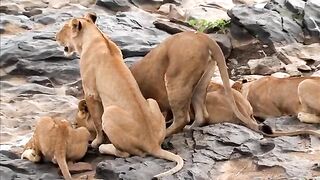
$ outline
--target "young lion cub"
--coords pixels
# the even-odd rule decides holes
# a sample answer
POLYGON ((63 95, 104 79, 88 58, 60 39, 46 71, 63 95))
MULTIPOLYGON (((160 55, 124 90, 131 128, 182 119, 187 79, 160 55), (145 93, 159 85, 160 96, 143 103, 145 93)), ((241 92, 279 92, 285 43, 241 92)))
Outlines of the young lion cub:
POLYGON ((59 44, 65 47, 65 52, 69 53, 76 52, 80 55, 80 70, 85 97, 89 112, 92 117, 94 126, 97 132, 96 137, 91 144, 95 148, 100 145, 99 149, 100 153, 109 154, 121 157, 127 157, 130 155, 144 156, 148 154, 161 158, 177 162, 177 166, 169 170, 154 177, 160 177, 172 174, 178 172, 183 166, 183 159, 179 156, 161 148, 161 144, 164 140, 166 133, 165 124, 165 120, 156 101, 152 99, 145 99, 142 95, 136 82, 130 71, 124 63, 120 49, 107 36, 102 33, 94 23, 97 17, 93 14, 88 14, 82 18, 74 18, 67 22, 57 34, 56 39, 59 44), (104 138, 103 130, 112 144, 101 144, 104 138))
POLYGON ((33 162, 39 162, 42 157, 53 162, 54 163, 58 163, 64 178, 68 180, 71 180, 71 175, 68 169, 67 161, 75 161, 81 159, 85 154, 87 150, 90 134, 88 130, 84 127, 80 127, 74 130, 69 123, 65 120, 54 119, 50 117, 43 117, 37 122, 35 131, 32 137, 25 146, 24 151, 21 156, 22 159, 25 158, 33 162))

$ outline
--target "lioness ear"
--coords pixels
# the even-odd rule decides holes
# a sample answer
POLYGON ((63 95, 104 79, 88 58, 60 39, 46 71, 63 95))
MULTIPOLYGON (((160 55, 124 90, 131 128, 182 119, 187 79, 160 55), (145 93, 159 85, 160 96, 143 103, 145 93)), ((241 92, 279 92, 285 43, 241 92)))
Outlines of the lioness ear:
POLYGON ((240 92, 241 92, 242 88, 242 84, 239 82, 235 82, 232 86, 232 88, 240 92))
POLYGON ((95 23, 97 19, 97 15, 95 13, 91 12, 89 13, 87 13, 84 17, 90 20, 94 23, 95 23))
POLYGON ((78 32, 81 31, 82 27, 82 25, 81 21, 80 21, 77 19, 72 19, 71 23, 72 27, 72 32, 75 33, 76 36, 78 32))
POLYGON ((84 99, 80 100, 80 102, 78 104, 78 110, 81 111, 88 112, 88 110, 85 99, 84 99))

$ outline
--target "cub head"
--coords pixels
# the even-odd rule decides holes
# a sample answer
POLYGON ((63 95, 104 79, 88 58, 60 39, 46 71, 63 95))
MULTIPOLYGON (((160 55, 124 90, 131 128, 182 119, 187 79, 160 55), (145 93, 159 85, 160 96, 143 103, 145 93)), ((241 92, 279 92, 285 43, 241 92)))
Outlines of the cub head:
POLYGON ((30 161, 35 162, 39 162, 41 159, 40 155, 39 155, 34 151, 36 150, 31 149, 28 149, 24 150, 24 151, 21 156, 21 159, 25 159, 24 158, 29 160, 30 161))
POLYGON ((56 36, 56 40, 58 44, 64 47, 64 53, 66 57, 70 56, 75 52, 77 52, 77 46, 78 48, 81 44, 80 38, 84 28, 89 24, 94 24, 97 18, 97 16, 93 13, 89 13, 84 16, 85 17, 79 18, 74 18, 65 23, 61 29, 57 32, 56 36))
POLYGON ((86 102, 83 98, 78 104, 78 112, 76 116, 74 126, 75 124, 75 128, 82 127, 86 127, 87 129, 88 125, 88 120, 90 116, 87 105, 86 106, 86 102))

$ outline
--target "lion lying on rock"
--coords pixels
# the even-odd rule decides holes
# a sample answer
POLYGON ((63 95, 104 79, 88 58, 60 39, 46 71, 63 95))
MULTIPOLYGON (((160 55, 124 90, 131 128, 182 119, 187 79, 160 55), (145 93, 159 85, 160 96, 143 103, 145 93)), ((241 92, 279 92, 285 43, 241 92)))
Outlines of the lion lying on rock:
MULTIPOLYGON (((224 87, 218 83, 210 82, 208 89, 206 100, 206 107, 208 111, 209 115, 209 119, 206 119, 203 125, 222 123, 226 122, 245 125, 245 123, 243 122, 235 115, 227 102, 227 96, 224 91, 224 87)), ((87 107, 85 100, 79 101, 78 107, 78 111, 77 115, 75 119, 75 123, 76 127, 86 127, 90 132, 93 139, 95 136, 95 132, 94 125, 87 107)), ((248 100, 244 98, 240 92, 234 89, 232 89, 233 96, 238 107, 245 116, 249 118, 253 121, 256 122, 253 116, 253 111, 251 106, 248 100)), ((264 134, 264 135, 272 137, 280 136, 285 135, 293 135, 308 134, 318 136, 320 136, 320 132, 315 131, 311 130, 297 130, 299 131, 285 132, 273 132, 273 134, 264 134)), ((191 120, 194 120, 194 112, 190 111, 191 120)))
POLYGON ((43 158, 58 164, 65 179, 71 180, 71 176, 68 168, 67 161, 76 161, 81 159, 85 155, 87 150, 90 133, 86 128, 82 127, 77 128, 73 129, 69 123, 65 120, 54 119, 49 117, 43 117, 37 122, 36 127, 34 133, 32 137, 25 146, 21 158, 25 158, 33 162, 39 162, 43 158))
POLYGON ((157 175, 154 177, 161 177, 175 173, 183 167, 183 159, 179 156, 162 149, 161 144, 166 136, 165 120, 156 101, 152 99, 145 99, 142 95, 136 82, 130 71, 124 63, 120 49, 107 36, 102 33, 94 23, 97 17, 93 14, 88 14, 82 18, 74 18, 67 22, 57 34, 56 39, 59 44, 65 47, 64 50, 68 53, 77 52, 80 56, 80 72, 82 80, 82 84, 88 109, 92 117, 94 126, 97 134, 91 145, 95 148, 102 143, 104 138, 102 128, 112 144, 102 144, 99 148, 100 153, 114 155, 120 157, 127 157, 130 155, 144 156, 148 154, 161 158, 177 162, 177 166, 168 171, 157 175))
POLYGON ((248 99, 253 109, 254 116, 264 119, 270 117, 275 117, 285 115, 293 115, 298 117, 301 122, 310 123, 320 123, 320 77, 301 77, 279 78, 273 77, 264 77, 254 81, 248 83, 244 83, 241 90, 243 95, 248 99))

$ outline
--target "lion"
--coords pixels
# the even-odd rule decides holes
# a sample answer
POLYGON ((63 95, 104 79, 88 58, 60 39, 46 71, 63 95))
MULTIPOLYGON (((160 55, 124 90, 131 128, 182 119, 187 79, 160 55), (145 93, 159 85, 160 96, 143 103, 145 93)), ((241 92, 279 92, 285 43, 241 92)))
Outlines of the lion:
POLYGON ((117 45, 101 32, 95 24, 97 18, 95 14, 90 13, 81 18, 74 18, 65 23, 61 30, 56 33, 56 40, 64 49, 67 54, 74 52, 80 55, 80 71, 85 98, 88 109, 92 118, 96 133, 96 138, 92 141, 91 146, 95 148, 99 147, 99 152, 103 154, 110 154, 119 157, 127 157, 131 155, 145 156, 148 154, 161 158, 176 162, 177 164, 174 168, 153 177, 157 178, 176 173, 182 168, 184 163, 182 158, 178 155, 162 149, 161 145, 166 135, 165 120, 156 101, 150 98, 146 100, 141 93, 137 83, 123 60, 121 52, 117 45), (112 144, 104 144, 100 145, 104 139, 103 131, 106 135, 112 144))
MULTIPOLYGON (((203 125, 207 125, 221 123, 225 123, 225 122, 243 125, 245 126, 246 124, 240 120, 232 110, 230 106, 227 102, 228 97, 225 93, 224 88, 220 83, 210 82, 207 90, 206 103, 206 107, 209 114, 209 118, 205 121, 203 125)), ((86 127, 90 132, 92 137, 95 137, 95 131, 92 119, 88 110, 86 103, 84 99, 81 99, 78 104, 78 112, 74 122, 77 127, 86 127)), ((245 116, 249 118, 253 121, 257 121, 256 120, 253 115, 253 110, 249 102, 238 90, 233 87, 238 88, 240 84, 236 82, 233 86, 232 91, 236 104, 241 111, 245 116)), ((308 134, 318 136, 320 136, 319 132, 311 130, 300 130, 296 131, 290 131, 288 132, 282 131, 281 132, 275 131, 268 133, 270 134, 264 133, 263 134, 270 137, 276 137, 286 135, 290 136, 295 135, 308 134)), ((192 122, 194 119, 194 113, 192 107, 190 110, 190 118, 192 122)))
POLYGON ((296 116, 301 122, 308 123, 320 123, 320 77, 299 77, 279 78, 268 76, 270 77, 264 77, 254 81, 243 84, 241 89, 242 93, 249 101, 253 109, 254 116, 264 119, 271 117, 276 117, 285 115, 289 115, 296 116))
POLYGON ((213 75, 216 63, 219 69, 227 98, 225 102, 231 104, 229 106, 239 119, 252 129, 257 131, 261 131, 261 126, 242 114, 236 105, 230 85, 225 59, 221 49, 215 41, 211 39, 205 34, 198 32, 183 32, 171 36, 152 50, 141 60, 132 65, 130 69, 138 84, 141 91, 145 98, 152 98, 157 101, 162 111, 166 113, 172 111, 173 117, 173 122, 167 130, 166 135, 167 136, 180 131, 189 123, 190 119, 189 112, 191 106, 194 110, 195 114, 195 120, 190 127, 195 127, 203 125, 209 117, 209 114, 205 104, 208 85, 213 75))
POLYGON ((36 127, 33 135, 27 143, 21 156, 21 159, 25 158, 33 162, 39 162, 43 158, 58 164, 65 179, 70 180, 72 179, 68 168, 67 161, 76 161, 81 159, 86 153, 90 136, 90 134, 87 128, 81 127, 74 129, 71 126, 68 121, 61 119, 54 119, 50 117, 43 117, 36 123, 36 127))

